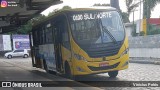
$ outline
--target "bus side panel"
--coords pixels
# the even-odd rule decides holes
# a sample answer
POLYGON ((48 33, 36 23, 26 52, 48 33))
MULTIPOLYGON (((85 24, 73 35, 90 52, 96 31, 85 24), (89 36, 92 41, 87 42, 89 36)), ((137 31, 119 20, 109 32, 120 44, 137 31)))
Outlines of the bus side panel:
POLYGON ((56 69, 55 54, 54 48, 54 44, 46 44, 44 45, 39 45, 39 50, 37 54, 36 62, 36 66, 37 68, 41 68, 44 69, 44 60, 46 62, 48 70, 55 71, 56 69))
POLYGON ((43 58, 46 62, 47 66, 49 70, 54 71, 56 70, 56 64, 55 57, 54 44, 45 44, 44 47, 43 51, 43 55, 44 57, 43 58))

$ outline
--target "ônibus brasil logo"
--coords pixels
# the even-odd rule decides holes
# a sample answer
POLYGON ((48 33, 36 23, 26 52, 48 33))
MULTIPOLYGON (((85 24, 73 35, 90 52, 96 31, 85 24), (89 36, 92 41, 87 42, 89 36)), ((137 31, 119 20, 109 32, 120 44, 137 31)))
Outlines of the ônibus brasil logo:
POLYGON ((1 7, 5 8, 6 6, 7 8, 8 4, 6 0, 2 0, 1 3, 1 7))

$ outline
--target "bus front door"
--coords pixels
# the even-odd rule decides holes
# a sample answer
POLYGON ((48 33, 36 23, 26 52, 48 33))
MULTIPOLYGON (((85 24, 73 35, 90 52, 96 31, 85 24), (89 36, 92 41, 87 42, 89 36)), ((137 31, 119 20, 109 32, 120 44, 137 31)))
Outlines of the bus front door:
POLYGON ((62 72, 62 56, 61 49, 62 37, 61 33, 60 26, 58 26, 54 29, 54 33, 55 41, 54 39, 55 43, 54 46, 55 44, 54 48, 55 46, 55 54, 56 64, 56 68, 58 72, 62 72))

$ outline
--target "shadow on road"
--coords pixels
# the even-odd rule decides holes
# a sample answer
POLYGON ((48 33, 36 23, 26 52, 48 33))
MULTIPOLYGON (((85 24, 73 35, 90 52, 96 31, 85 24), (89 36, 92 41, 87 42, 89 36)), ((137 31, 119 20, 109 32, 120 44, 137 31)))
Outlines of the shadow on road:
POLYGON ((106 75, 107 76, 97 75, 99 74, 95 75, 90 75, 82 76, 78 76, 76 77, 76 81, 81 81, 79 82, 84 81, 118 81, 121 80, 117 77, 115 78, 110 78, 110 77, 106 75))

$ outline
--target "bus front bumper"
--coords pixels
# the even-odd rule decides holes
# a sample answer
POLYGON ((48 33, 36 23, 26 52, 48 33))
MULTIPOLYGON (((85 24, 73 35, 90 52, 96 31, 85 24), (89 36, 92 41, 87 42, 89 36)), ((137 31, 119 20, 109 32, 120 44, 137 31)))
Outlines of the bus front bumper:
POLYGON ((117 59, 108 61, 98 62, 91 62, 79 61, 75 60, 75 62, 73 68, 72 74, 75 75, 85 75, 92 74, 105 73, 111 71, 123 70, 128 68, 129 62, 129 54, 126 54, 121 57, 117 59), (107 65, 104 64, 108 63, 107 64, 107 65))

